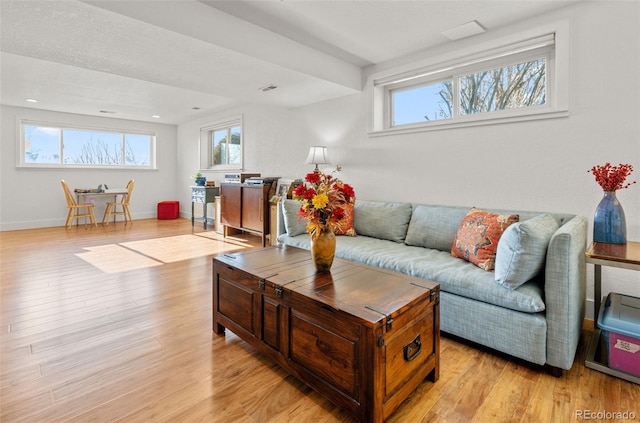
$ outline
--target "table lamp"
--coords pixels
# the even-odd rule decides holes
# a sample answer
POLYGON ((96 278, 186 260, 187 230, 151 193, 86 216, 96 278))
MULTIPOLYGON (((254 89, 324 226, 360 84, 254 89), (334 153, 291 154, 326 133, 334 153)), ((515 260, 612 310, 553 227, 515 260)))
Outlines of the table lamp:
POLYGON ((315 164, 314 172, 319 170, 318 165, 323 164, 329 164, 327 153, 327 146, 311 146, 305 164, 315 164))

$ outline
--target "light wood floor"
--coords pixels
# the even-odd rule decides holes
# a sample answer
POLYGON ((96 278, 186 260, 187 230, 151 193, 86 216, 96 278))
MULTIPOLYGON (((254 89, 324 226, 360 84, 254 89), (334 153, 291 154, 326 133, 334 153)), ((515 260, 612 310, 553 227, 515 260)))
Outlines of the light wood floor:
MULTIPOLYGON (((350 418, 319 395, 265 359, 228 330, 226 336, 216 336, 211 329, 211 257, 219 251, 257 246, 258 238, 251 236, 225 242, 218 235, 184 219, 172 220, 139 220, 126 227, 121 223, 99 228, 73 227, 1 232, 1 360, 0 420, 4 422, 84 422, 285 422, 289 421, 352 422, 350 418)), ((574 367, 560 379, 547 374, 543 369, 442 336, 440 380, 434 384, 426 380, 388 421, 392 422, 558 422, 581 421, 579 412, 632 412, 640 422, 640 386, 587 369, 582 362, 591 331, 584 330, 574 367)))

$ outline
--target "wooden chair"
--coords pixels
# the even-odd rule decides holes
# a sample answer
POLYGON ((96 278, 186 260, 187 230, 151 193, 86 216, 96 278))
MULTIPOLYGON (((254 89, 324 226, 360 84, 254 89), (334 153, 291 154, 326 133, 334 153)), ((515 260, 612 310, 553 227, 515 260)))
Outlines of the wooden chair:
POLYGON ((105 211, 102 222, 102 224, 108 226, 112 216, 121 215, 124 217, 125 226, 129 220, 132 222, 131 212, 130 214, 129 206, 132 193, 135 184, 134 180, 130 180, 126 186, 127 192, 126 194, 122 195, 120 201, 110 202, 107 203, 105 211), (122 207, 122 211, 116 211, 118 206, 122 207))
POLYGON ((87 223, 86 218, 88 217, 92 225, 97 226, 94 210, 94 203, 83 203, 79 204, 74 197, 67 183, 62 179, 61 182, 65 195, 68 209, 69 209, 65 225, 67 229, 70 228, 74 219, 85 218, 85 228, 87 223))

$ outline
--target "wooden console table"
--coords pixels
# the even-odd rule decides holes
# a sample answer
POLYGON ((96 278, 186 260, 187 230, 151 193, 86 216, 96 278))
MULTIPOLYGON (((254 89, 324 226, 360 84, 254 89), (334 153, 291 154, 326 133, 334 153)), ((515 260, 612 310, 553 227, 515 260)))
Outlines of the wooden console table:
POLYGON ((220 188, 221 204, 221 222, 224 226, 224 236, 227 237, 229 228, 248 232, 260 236, 263 248, 267 245, 266 241, 270 228, 270 218, 269 193, 271 190, 271 183, 257 184, 235 183, 222 183, 220 188))
POLYGON ((586 262, 594 265, 594 331, 585 362, 586 367, 594 369, 613 376, 639 384, 640 384, 640 377, 616 370, 608 367, 602 358, 603 354, 604 344, 601 339, 601 331, 597 326, 597 321, 601 304, 602 297, 601 286, 602 282, 601 278, 602 266, 614 267, 640 271, 640 242, 629 241, 625 244, 614 244, 593 242, 586 252, 586 262))
POLYGON ((383 422, 427 377, 435 382, 439 375, 439 284, 401 274, 340 259, 335 260, 331 272, 317 273, 308 251, 288 246, 280 246, 220 255, 213 259, 213 332, 222 335, 227 328, 296 377, 363 422, 383 422))

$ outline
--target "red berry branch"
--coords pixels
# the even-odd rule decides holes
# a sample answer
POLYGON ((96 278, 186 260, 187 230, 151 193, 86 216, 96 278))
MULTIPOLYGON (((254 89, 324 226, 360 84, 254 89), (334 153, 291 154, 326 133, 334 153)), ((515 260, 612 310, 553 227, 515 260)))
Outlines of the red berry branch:
POLYGON ((615 191, 626 188, 637 182, 635 181, 624 184, 626 179, 633 171, 633 166, 629 164, 620 164, 616 166, 612 166, 609 162, 604 165, 598 165, 594 166, 588 171, 594 175, 597 183, 601 186, 604 191, 615 191))

